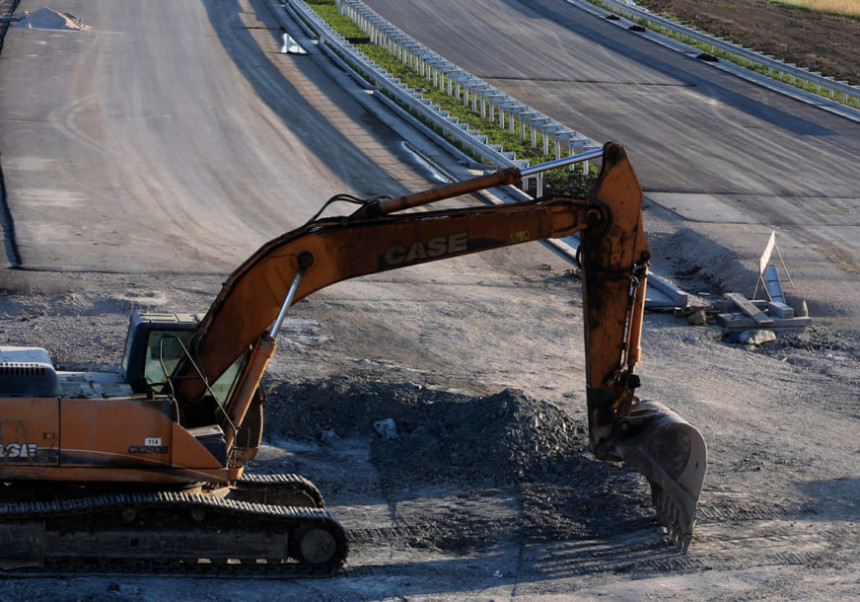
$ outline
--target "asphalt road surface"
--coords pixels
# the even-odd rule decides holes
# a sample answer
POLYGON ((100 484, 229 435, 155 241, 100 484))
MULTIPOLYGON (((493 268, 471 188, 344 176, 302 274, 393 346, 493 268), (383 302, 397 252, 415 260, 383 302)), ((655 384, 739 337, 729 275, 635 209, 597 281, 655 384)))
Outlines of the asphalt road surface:
POLYGON ((855 304, 841 307, 831 293, 833 282, 856 287, 860 270, 860 181, 856 158, 860 152, 860 124, 763 88, 726 73, 708 64, 657 44, 559 0, 478 0, 466 3, 453 0, 370 0, 366 3, 399 28, 459 66, 523 102, 598 141, 617 140, 626 146, 648 197, 689 221, 691 227, 740 255, 752 270, 772 228, 779 229, 778 242, 791 274, 802 274, 813 309, 849 324, 860 316, 855 304))
MULTIPOLYGON (((329 196, 343 191, 365 196, 429 187, 429 181, 413 172, 399 138, 371 117, 308 58, 279 55, 277 32, 238 2, 179 1, 166 4, 117 0, 70 0, 61 7, 87 25, 86 31, 10 28, 0 70, 0 137, 3 141, 3 166, 18 255, 9 261, 26 270, 132 272, 221 273, 236 266, 263 242, 308 220, 329 196)), ((51 4, 40 0, 23 0, 18 9, 32 12, 51 4)))

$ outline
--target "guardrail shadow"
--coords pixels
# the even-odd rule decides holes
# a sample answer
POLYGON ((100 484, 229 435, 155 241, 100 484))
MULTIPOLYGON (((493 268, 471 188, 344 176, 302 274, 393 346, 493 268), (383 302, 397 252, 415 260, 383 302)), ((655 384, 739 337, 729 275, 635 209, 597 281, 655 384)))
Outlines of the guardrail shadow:
MULTIPOLYGON (((406 153, 401 149, 400 141, 387 126, 360 106, 311 56, 291 57, 295 62, 292 67, 310 82, 332 91, 323 100, 346 119, 339 124, 315 107, 306 94, 282 74, 272 57, 282 45, 280 28, 276 25, 268 31, 272 42, 270 50, 260 49, 249 30, 236 25, 243 10, 237 0, 224 0, 205 3, 212 27, 222 43, 224 49, 259 96, 301 142, 307 151, 349 185, 354 187, 358 195, 403 194, 409 191, 350 138, 350 134, 374 136, 393 155, 406 159, 406 153), (350 131, 342 131, 345 123, 350 131), (250 65, 248 57, 254 57, 250 65), (337 136, 337 145, 332 143, 337 136)), ((264 0, 252 0, 252 5, 265 18, 269 13, 264 0)), ((320 204, 327 199, 319 198, 320 204)))

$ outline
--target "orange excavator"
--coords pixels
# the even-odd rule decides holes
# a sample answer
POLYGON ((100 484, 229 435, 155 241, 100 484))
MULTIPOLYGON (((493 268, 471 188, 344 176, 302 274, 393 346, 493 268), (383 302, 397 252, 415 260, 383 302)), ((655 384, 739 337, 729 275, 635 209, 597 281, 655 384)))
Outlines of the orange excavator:
POLYGON ((621 461, 649 479, 658 516, 673 540, 684 550, 690 544, 698 499, 706 468, 706 448, 699 432, 661 404, 640 401, 635 394, 649 255, 642 223, 642 191, 622 146, 610 142, 604 149, 521 170, 515 168, 403 197, 362 200, 340 195, 331 199, 361 203, 349 216, 319 218, 264 245, 230 276, 206 315, 133 314, 120 372, 59 372, 43 348, 0 347, 0 568, 22 570, 113 569, 203 571, 209 570, 264 571, 285 574, 331 574, 347 557, 347 534, 336 518, 326 510, 320 491, 302 475, 244 475, 245 464, 255 457, 262 439, 264 399, 261 381, 288 308, 298 300, 339 280, 579 232, 583 284, 589 448, 600 460, 621 461), (602 158, 602 170, 593 193, 585 200, 559 196, 503 205, 409 212, 404 210, 503 184, 513 184, 545 170, 580 160, 602 158))

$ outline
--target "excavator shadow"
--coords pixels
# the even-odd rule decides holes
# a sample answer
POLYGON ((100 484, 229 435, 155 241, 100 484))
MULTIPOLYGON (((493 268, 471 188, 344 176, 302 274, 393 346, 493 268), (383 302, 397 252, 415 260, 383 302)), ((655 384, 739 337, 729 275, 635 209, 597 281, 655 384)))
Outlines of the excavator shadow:
POLYGON ((362 566, 393 546, 422 564, 440 555, 475 558, 474 562, 492 564, 500 555, 506 559, 502 574, 523 570, 555 578, 558 571, 588 570, 590 556, 597 547, 619 555, 632 567, 654 557, 654 550, 665 549, 667 559, 678 556, 646 501, 650 487, 640 475, 625 468, 593 460, 585 447, 585 426, 556 406, 510 389, 479 398, 418 385, 334 380, 280 386, 269 395, 271 433, 278 446, 263 450, 251 470, 297 471, 311 477, 326 497, 327 507, 337 515, 349 532, 353 553, 350 562, 362 566), (540 550, 561 545, 568 553, 549 561, 540 550))

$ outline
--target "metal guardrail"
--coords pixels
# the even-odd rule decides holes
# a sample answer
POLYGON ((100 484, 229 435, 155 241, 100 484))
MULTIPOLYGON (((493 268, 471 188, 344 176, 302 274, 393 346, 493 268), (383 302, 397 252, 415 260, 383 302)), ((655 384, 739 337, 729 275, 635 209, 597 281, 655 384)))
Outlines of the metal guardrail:
MULTIPOLYGON (((513 133, 518 129, 522 140, 530 140, 532 146, 537 147, 542 137, 544 155, 570 156, 601 148, 601 144, 549 118, 472 75, 418 42, 385 20, 359 0, 336 0, 339 12, 350 17, 357 26, 368 35, 372 43, 383 47, 427 81, 427 85, 437 88, 503 129, 513 133)), ((397 102, 407 107, 427 123, 483 161, 502 167, 528 167, 528 161, 517 160, 514 153, 504 151, 503 147, 487 144, 487 137, 425 98, 419 90, 411 88, 361 52, 328 24, 302 0, 289 0, 285 5, 309 25, 322 43, 331 48, 342 58, 360 70, 367 80, 397 102)), ((538 189, 542 189, 542 174, 534 176, 538 181, 538 189)), ((587 160, 583 162, 585 172, 589 169, 587 160)))
MULTIPOLYGON (((631 20, 640 20, 666 29, 677 35, 692 39, 739 58, 791 77, 795 80, 815 86, 817 94, 827 97, 822 91, 827 90, 832 100, 838 91, 845 99, 852 98, 860 104, 860 87, 851 85, 846 81, 838 81, 834 78, 756 52, 742 46, 680 24, 672 20, 657 15, 648 10, 622 0, 599 0, 598 4, 609 6, 611 11, 631 20)), ((586 0, 565 0, 570 4, 582 6, 586 0)))
MULTIPOLYGON (((472 94, 464 95, 464 102, 470 103, 474 111, 478 111, 479 98, 482 111, 495 111, 503 128, 506 114, 509 131, 514 131, 516 122, 520 124, 521 134, 525 140, 524 123, 529 124, 532 145, 537 145, 536 135, 540 128, 556 137, 556 159, 561 159, 558 145, 563 141, 570 142, 570 154, 583 155, 579 160, 588 170, 588 161, 602 156, 602 145, 576 133, 498 91, 425 48, 377 16, 376 24, 386 25, 387 36, 398 33, 396 52, 426 77, 435 78, 432 69, 440 70, 436 74, 436 86, 441 81, 459 95, 458 86, 472 85, 472 94), (405 45, 427 52, 422 60, 416 52, 409 52, 405 45)), ((374 63, 358 51, 301 0, 277 0, 299 18, 295 20, 309 36, 317 36, 324 48, 329 47, 338 61, 343 57, 357 65, 382 88, 457 140, 477 154, 493 158, 498 167, 518 166, 523 172, 523 185, 529 177, 537 179, 538 196, 542 186, 542 173, 531 174, 527 161, 518 161, 506 154, 485 144, 485 138, 449 117, 374 63)), ((687 306, 688 294, 653 272, 649 276, 649 291, 645 306, 652 310, 663 310, 687 306)), ((578 244, 576 236, 545 241, 575 262, 578 244)), ((548 145, 549 138, 545 135, 543 144, 548 145)))

